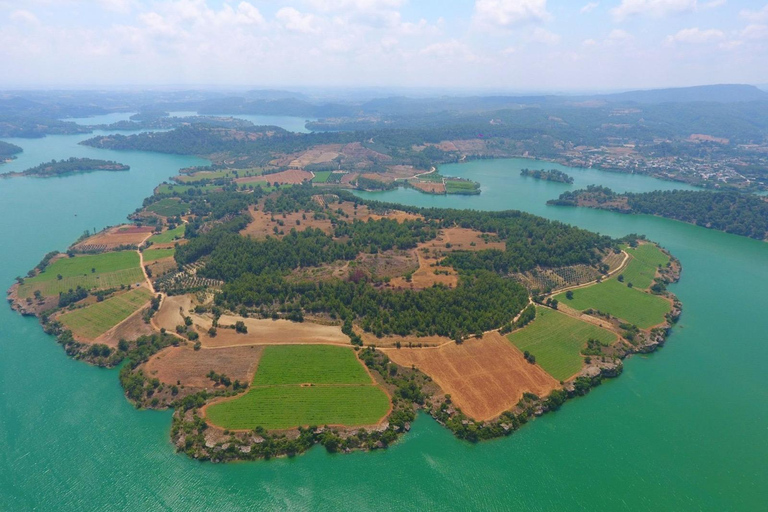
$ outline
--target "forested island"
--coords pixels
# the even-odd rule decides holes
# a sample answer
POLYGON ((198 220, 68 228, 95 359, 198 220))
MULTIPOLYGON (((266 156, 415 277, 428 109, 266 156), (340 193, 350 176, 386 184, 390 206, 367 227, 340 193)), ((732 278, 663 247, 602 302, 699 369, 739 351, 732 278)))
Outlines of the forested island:
POLYGON ((691 191, 677 190, 619 194, 606 187, 592 185, 585 189, 562 193, 558 199, 548 201, 548 204, 597 208, 626 213, 645 214, 656 215, 705 227, 761 240, 768 240, 768 201, 763 197, 731 191, 716 192, 712 191, 691 191))
POLYGON ((72 157, 66 160, 53 160, 17 173, 8 173, 4 175, 8 177, 17 176, 52 177, 65 175, 79 172, 94 171, 126 171, 131 170, 129 166, 112 161, 97 159, 72 157))
POLYGON ((318 442, 331 451, 384 449, 408 431, 417 411, 422 409, 461 438, 472 442, 511 434, 538 415, 558 409, 567 399, 585 394, 604 379, 620 375, 624 356, 659 348, 682 307, 665 285, 678 279, 680 264, 663 249, 635 235, 618 240, 518 211, 491 212, 409 207, 361 199, 339 186, 345 172, 250 169, 189 170, 158 188, 130 218, 131 223, 85 234, 62 255, 54 251, 9 290, 8 300, 18 312, 35 315, 71 356, 103 367, 122 365, 119 377, 127 396, 137 407, 174 409, 171 437, 177 449, 197 458, 219 462, 299 454, 318 442), (464 366, 468 360, 481 371, 468 386, 464 366))
POLYGON ((15 155, 23 151, 23 149, 16 145, 2 141, 0 141, 0 163, 10 160, 15 159, 15 155))
POLYGON ((564 183, 569 184, 573 184, 574 180, 572 177, 565 173, 556 169, 544 170, 533 170, 525 168, 521 170, 521 176, 531 177, 535 179, 564 183))

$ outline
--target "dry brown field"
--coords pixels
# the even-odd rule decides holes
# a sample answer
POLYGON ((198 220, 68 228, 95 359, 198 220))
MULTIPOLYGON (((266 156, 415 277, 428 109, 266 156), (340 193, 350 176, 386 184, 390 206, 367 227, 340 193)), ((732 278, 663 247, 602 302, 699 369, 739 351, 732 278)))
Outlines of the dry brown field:
POLYGON ((511 409, 519 402, 525 392, 533 393, 541 397, 547 396, 551 391, 560 387, 558 382, 537 365, 529 364, 518 349, 504 337, 495 332, 486 334, 482 339, 470 339, 459 345, 451 343, 435 348, 422 348, 380 349, 396 363, 405 367, 413 366, 430 376, 466 415, 478 421, 490 420, 511 409))
POLYGON ((417 189, 427 193, 438 194, 446 194, 446 191, 444 183, 440 182, 420 181, 414 180, 410 182, 411 186, 417 189))
POLYGON ((251 236, 258 239, 268 236, 276 236, 274 232, 274 227, 278 227, 278 231, 283 231, 287 234, 292 229, 302 231, 310 227, 320 229, 329 235, 332 231, 331 223, 329 219, 315 220, 313 212, 297 212, 286 213, 285 217, 281 214, 274 214, 275 221, 271 220, 273 215, 257 209, 257 207, 251 207, 249 212, 253 220, 248 226, 239 233, 244 236, 251 236), (282 221, 285 226, 279 226, 278 221, 282 221), (303 215, 306 215, 306 219, 302 219, 303 215), (299 220, 299 226, 295 223, 299 220))
POLYGON ((411 282, 406 281, 405 277, 396 277, 390 281, 389 286, 394 288, 418 290, 428 288, 436 284, 442 284, 452 288, 458 286, 458 273, 451 267, 437 265, 439 259, 426 256, 417 251, 419 267, 412 275, 411 282))
POLYGON ((93 343, 100 343, 115 348, 121 339, 132 340, 144 335, 150 335, 154 332, 150 324, 145 323, 143 317, 143 308, 142 308, 122 322, 93 341, 93 343))
POLYGON ((356 326, 355 331, 363 339, 365 346, 372 345, 384 348, 396 348, 398 341, 402 347, 437 347, 449 343, 455 343, 450 338, 441 336, 427 336, 419 337, 414 335, 404 336, 384 336, 378 339, 374 334, 365 332, 360 328, 356 326))
POLYGON ((165 296, 158 311, 153 318, 155 324, 160 328, 164 328, 170 332, 175 332, 176 325, 184 325, 184 316, 189 314, 192 303, 192 298, 188 295, 178 295, 174 296, 165 296))
POLYGON ((296 184, 300 184, 313 178, 313 175, 309 172, 296 169, 291 169, 277 173, 239 178, 234 180, 237 184, 263 183, 296 184))
POLYGON ((238 347, 194 350, 191 346, 169 347, 156 354, 141 367, 149 378, 158 378, 162 383, 176 386, 179 382, 186 387, 211 389, 215 385, 206 375, 212 370, 217 373, 226 375, 233 381, 237 379, 245 383, 250 383, 254 375, 263 347, 238 347))
POLYGON ((153 232, 153 228, 149 226, 144 226, 140 227, 129 225, 122 225, 108 229, 90 237, 74 246, 75 249, 86 249, 89 247, 97 247, 102 246, 107 250, 123 245, 138 245, 142 242, 153 232))
POLYGON ((341 328, 337 326, 322 325, 306 321, 301 323, 281 320, 245 318, 228 315, 222 315, 219 320, 219 325, 233 325, 238 321, 243 321, 247 328, 248 333, 242 334, 230 328, 219 328, 215 337, 208 336, 208 330, 212 324, 212 318, 191 314, 194 324, 200 335, 200 340, 203 346, 211 348, 217 347, 280 344, 339 344, 349 346, 349 338, 341 332, 341 328))

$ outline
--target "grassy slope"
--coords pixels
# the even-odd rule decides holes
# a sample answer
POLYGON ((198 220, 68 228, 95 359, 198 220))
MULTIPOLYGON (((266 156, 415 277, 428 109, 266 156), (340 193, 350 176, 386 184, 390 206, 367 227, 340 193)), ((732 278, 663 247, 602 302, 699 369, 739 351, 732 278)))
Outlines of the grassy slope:
POLYGON ((102 289, 137 283, 145 280, 139 266, 139 255, 134 251, 120 251, 93 255, 86 255, 60 259, 51 264, 41 274, 26 280, 19 290, 20 297, 25 298, 33 295, 35 290, 40 290, 43 295, 54 296, 79 286, 89 289, 96 288, 102 289), (57 279, 59 275, 63 276, 61 280, 57 279))
POLYGON ((148 241, 157 244, 170 243, 177 239, 181 239, 184 234, 186 226, 185 224, 181 224, 172 230, 168 230, 160 234, 150 237, 148 241))
POLYGON ((646 289, 652 284, 657 269, 659 265, 665 266, 669 261, 669 257, 665 254, 656 246, 652 244, 643 244, 634 249, 630 248, 625 249, 632 257, 632 259, 623 273, 625 281, 625 283, 632 283, 635 288, 646 289))
POLYGON ((508 339, 522 351, 528 351, 535 356, 537 363, 546 371, 555 378, 559 380, 566 380, 581 370, 583 360, 580 352, 585 346, 588 339, 593 338, 606 345, 610 344, 617 339, 616 335, 606 330, 547 308, 537 307, 537 318, 526 327, 508 335, 508 339))
POLYGON ((146 209, 151 212, 167 217, 179 215, 186 213, 188 209, 188 204, 173 198, 165 198, 147 207, 146 209))
POLYGON ((559 301, 577 310, 596 309, 605 312, 634 324, 641 328, 648 328, 663 322, 665 314, 671 310, 671 305, 661 297, 630 288, 614 278, 585 288, 573 290, 573 300, 568 300, 563 292, 555 297, 559 301))
POLYGON ((331 171, 318 171, 316 172, 315 173, 315 177, 312 181, 314 182, 312 183, 326 183, 331 175, 331 171))
POLYGON ((174 255, 176 249, 170 248, 166 249, 147 249, 143 251, 143 256, 145 264, 154 261, 164 258, 171 257, 174 255))
POLYGON ((125 293, 64 314, 58 319, 75 334, 91 339, 96 338, 124 320, 148 302, 153 295, 147 288, 138 288, 125 293))
POLYGON ((316 345, 297 345, 293 346, 271 346, 266 348, 259 364, 252 387, 244 396, 209 407, 206 414, 209 420, 215 424, 230 429, 250 429, 261 426, 267 429, 284 429, 301 425, 341 424, 351 426, 374 424, 385 415, 389 407, 389 398, 378 386, 374 385, 353 351, 344 347, 316 345), (302 387, 305 382, 314 385, 302 387))

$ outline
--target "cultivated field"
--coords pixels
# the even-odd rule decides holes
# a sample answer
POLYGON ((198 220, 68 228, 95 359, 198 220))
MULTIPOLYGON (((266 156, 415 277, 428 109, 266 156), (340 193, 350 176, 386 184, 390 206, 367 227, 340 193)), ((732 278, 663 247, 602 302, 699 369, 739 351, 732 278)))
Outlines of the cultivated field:
POLYGON ((157 235, 150 237, 148 241, 154 244, 165 244, 174 242, 176 240, 183 238, 186 226, 185 224, 182 224, 171 230, 167 230, 157 235))
POLYGON ((166 258, 173 257, 175 253, 175 249, 171 248, 166 249, 147 249, 143 251, 143 259, 145 264, 151 262, 162 259, 166 258))
POLYGON ((97 338, 124 320, 147 303, 153 294, 146 288, 141 287, 82 308, 65 313, 58 318, 60 322, 73 332, 75 336, 92 340, 97 338))
POLYGON ((123 225, 111 228, 90 237, 74 246, 74 250, 81 250, 85 251, 93 249, 109 250, 122 245, 138 245, 152 232, 153 228, 146 226, 141 227, 129 225, 123 225))
MULTIPOLYGON (((306 322, 299 323, 286 320, 280 320, 245 318, 226 315, 222 315, 219 321, 219 325, 232 325, 239 321, 243 321, 247 327, 248 332, 244 334, 237 333, 234 329, 219 329, 216 337, 211 338, 206 332, 213 323, 210 319, 191 314, 196 326, 201 326, 200 340, 205 347, 216 347, 242 345, 300 344, 349 344, 349 338, 342 333, 340 326, 329 326, 306 322)), ((179 324, 173 324, 172 328, 179 324)))
POLYGON ((357 426, 377 424, 389 411, 389 399, 386 393, 375 384, 350 347, 298 345, 294 346, 271 346, 265 347, 251 387, 246 394, 235 399, 212 404, 205 411, 206 418, 215 425, 234 430, 252 429, 259 426, 270 430, 312 425, 334 425, 357 426))
POLYGON ((143 282, 144 277, 139 265, 139 255, 134 251, 121 251, 92 255, 84 255, 71 258, 64 257, 57 259, 52 263, 41 273, 35 277, 26 279, 23 285, 19 286, 19 297, 24 298, 32 296, 35 290, 39 290, 44 296, 55 296, 62 292, 81 286, 89 290, 95 288, 104 289, 143 282))
POLYGON ((312 179, 312 174, 306 171, 293 169, 280 172, 258 176, 239 178, 235 179, 234 181, 239 184, 260 183, 269 182, 267 183, 290 184, 299 184, 312 179))
POLYGON ((664 266, 669 262, 669 257, 665 254, 655 245, 646 243, 638 246, 637 248, 625 248, 632 258, 627 267, 623 272, 625 283, 632 283, 634 287, 641 289, 646 289, 650 287, 654 278, 659 265, 664 266))
POLYGON ((332 172, 330 171, 318 171, 314 173, 315 175, 314 179, 311 181, 314 183, 326 183, 330 177, 332 172))
POLYGON ((478 421, 491 419, 514 407, 526 391, 545 397, 560 384, 540 367, 527 362, 520 351, 505 338, 496 333, 488 333, 481 339, 470 339, 461 344, 449 343, 436 348, 422 348, 380 349, 396 363, 406 367, 414 366, 431 377, 465 414, 478 421))
POLYGON ((509 340, 522 351, 527 351, 534 355, 538 364, 557 380, 566 380, 580 371, 582 367, 583 357, 580 352, 586 345, 588 339, 595 339, 605 345, 609 345, 617 340, 617 336, 611 332, 547 308, 537 307, 537 314, 536 319, 523 329, 514 332, 507 336, 509 340))
POLYGON ((273 215, 254 208, 250 208, 249 212, 253 220, 248 226, 239 233, 244 236, 251 236, 258 239, 268 236, 281 236, 275 234, 274 230, 275 226, 278 230, 289 234, 291 228, 301 232, 309 227, 323 230, 326 233, 331 233, 332 229, 331 223, 329 219, 314 219, 314 213, 310 212, 293 212, 273 215))
POLYGON ((232 380, 239 380, 245 384, 251 381, 264 347, 237 347, 195 351, 191 346, 181 346, 167 348, 153 356, 142 368, 148 377, 157 378, 164 384, 175 385, 179 382, 186 387, 203 388, 212 389, 214 384, 207 376, 211 369, 218 374, 224 374, 232 380))
POLYGON ((176 198, 165 198, 152 204, 146 208, 146 210, 155 213, 160 216, 169 217, 185 214, 188 210, 188 204, 176 198))
POLYGON ((446 188, 442 181, 438 182, 434 181, 421 181, 413 180, 409 182, 411 186, 417 189, 427 193, 438 194, 446 194, 446 188))
POLYGON ((621 283, 614 278, 582 289, 573 290, 573 300, 568 300, 564 292, 554 297, 559 301, 577 310, 595 309, 612 315, 645 329, 652 327, 663 322, 665 316, 671 309, 671 305, 666 299, 628 287, 626 283, 621 283))

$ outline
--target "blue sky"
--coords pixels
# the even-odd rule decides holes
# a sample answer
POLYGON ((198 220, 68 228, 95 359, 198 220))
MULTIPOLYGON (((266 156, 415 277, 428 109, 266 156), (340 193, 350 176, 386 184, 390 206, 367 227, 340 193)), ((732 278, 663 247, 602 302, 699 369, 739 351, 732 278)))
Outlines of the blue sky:
POLYGON ((592 91, 721 83, 768 84, 768 1, 697 0, 251 0, 0 0, 0 87, 47 86, 222 85, 255 87, 371 86, 430 87, 508 91, 592 91))

